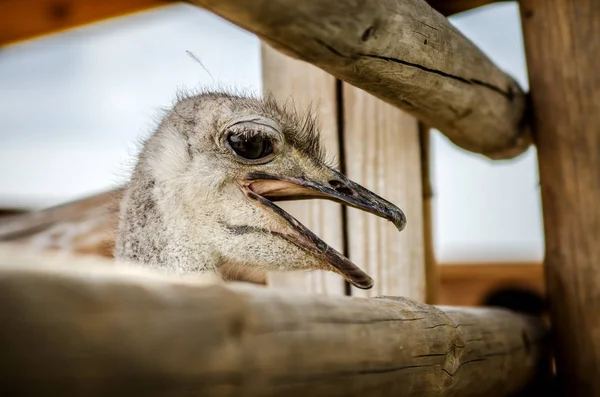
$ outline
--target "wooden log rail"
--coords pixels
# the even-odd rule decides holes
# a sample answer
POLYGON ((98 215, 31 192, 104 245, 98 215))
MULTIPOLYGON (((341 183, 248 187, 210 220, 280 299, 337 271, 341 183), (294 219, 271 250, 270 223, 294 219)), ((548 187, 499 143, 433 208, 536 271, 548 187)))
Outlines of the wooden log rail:
POLYGON ((8 242, 20 244, 22 248, 33 250, 58 250, 76 253, 95 254, 112 258, 114 245, 119 201, 122 193, 122 188, 101 193, 53 207, 0 218, 0 242, 8 242))
MULTIPOLYGON (((112 18, 171 4, 187 2, 185 0, 105 0, 101 2, 93 0, 63 0, 59 2, 55 0, 2 0, 0 4, 0 47, 43 35, 55 33, 68 29, 112 18)), ((465 11, 495 2, 494 0, 428 0, 429 5, 444 15, 449 15, 465 11)))
POLYGON ((423 0, 388 0, 375 2, 354 0, 325 1, 317 0, 194 0, 193 2, 253 33, 281 52, 317 66, 341 80, 360 88, 406 111, 432 127, 437 128, 459 147, 494 158, 510 158, 523 152, 530 145, 530 137, 524 121, 526 103, 524 93, 515 80, 496 67, 480 50, 451 25, 445 17, 433 9, 423 0))
POLYGON ((107 0, 101 1, 85 0, 4 0, 0 2, 0 47, 29 39, 36 38, 42 35, 58 32, 75 27, 157 7, 175 3, 171 0, 107 0))
POLYGON ((0 253, 0 395, 126 396, 277 396, 510 396, 532 382, 545 358, 543 343, 547 329, 541 320, 497 309, 440 308, 417 303, 403 298, 350 298, 284 292, 243 284, 227 284, 211 280, 183 280, 90 258, 76 258, 63 254, 38 255, 4 248, 0 253))

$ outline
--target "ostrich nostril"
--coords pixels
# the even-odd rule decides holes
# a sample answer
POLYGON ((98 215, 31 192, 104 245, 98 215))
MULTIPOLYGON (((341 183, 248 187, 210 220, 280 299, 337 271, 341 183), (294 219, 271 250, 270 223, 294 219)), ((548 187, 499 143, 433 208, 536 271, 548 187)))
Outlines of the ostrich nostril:
POLYGON ((328 182, 330 186, 338 192, 342 194, 350 196, 354 195, 354 194, 353 190, 352 190, 346 186, 341 182, 336 180, 331 180, 328 182))

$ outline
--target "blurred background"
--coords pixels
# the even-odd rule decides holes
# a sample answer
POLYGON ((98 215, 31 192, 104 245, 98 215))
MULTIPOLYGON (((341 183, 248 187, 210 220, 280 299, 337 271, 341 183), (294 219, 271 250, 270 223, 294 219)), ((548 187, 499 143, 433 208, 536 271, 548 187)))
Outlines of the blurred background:
MULTIPOLYGON (((73 29, 0 48, 0 209, 30 209, 46 207, 93 194, 115 187, 127 180, 138 141, 151 132, 162 110, 172 104, 178 90, 192 90, 202 87, 234 87, 255 93, 261 93, 260 41, 255 36, 199 8, 184 4, 174 4, 73 29), (187 50, 199 58, 207 71, 188 55, 187 50)), ((431 142, 435 257, 441 265, 498 263, 539 264, 543 257, 543 236, 539 186, 535 148, 514 160, 494 162, 456 147, 435 131, 431 142)), ((527 91, 528 86, 518 7, 515 2, 502 2, 451 17, 451 21, 499 66, 514 76, 527 91)))

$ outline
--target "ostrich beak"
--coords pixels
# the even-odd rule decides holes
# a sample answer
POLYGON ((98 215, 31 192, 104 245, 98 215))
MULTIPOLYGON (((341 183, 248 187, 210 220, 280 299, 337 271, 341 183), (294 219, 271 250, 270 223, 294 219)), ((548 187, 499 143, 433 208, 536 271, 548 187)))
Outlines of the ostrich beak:
POLYGON ((318 258, 356 287, 367 290, 373 286, 373 279, 347 258, 327 244, 298 221, 274 203, 276 201, 283 201, 321 198, 330 200, 368 212, 391 221, 399 231, 403 230, 406 224, 406 218, 403 212, 396 206, 356 183, 352 181, 333 169, 328 168, 317 177, 294 177, 262 173, 250 173, 245 176, 242 182, 242 190, 247 197, 277 215, 287 225, 285 233, 277 233, 290 242, 318 258))

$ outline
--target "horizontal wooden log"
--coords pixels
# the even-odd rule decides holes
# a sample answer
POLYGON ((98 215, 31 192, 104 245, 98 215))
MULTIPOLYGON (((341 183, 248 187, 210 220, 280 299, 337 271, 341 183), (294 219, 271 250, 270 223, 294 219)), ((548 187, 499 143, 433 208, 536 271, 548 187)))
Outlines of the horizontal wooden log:
MULTIPOLYGON (((165 0, 107 0, 100 2, 93 0, 63 0, 59 2, 55 0, 2 0, 0 4, 0 47, 43 35, 60 32, 64 30, 134 13, 161 6, 180 3, 185 1, 165 0)), ((494 2, 493 0, 428 0, 429 4, 444 15, 451 15, 494 2)))
POLYGON ((436 308, 401 298, 358 298, 289 293, 243 284, 226 284, 209 280, 177 279, 136 269, 124 269, 110 262, 74 259, 64 255, 40 257, 4 249, 0 253, 0 363, 0 395, 121 396, 306 396, 509 396, 523 388, 534 379, 545 357, 543 345, 546 331, 543 321, 498 309, 436 308))
POLYGON ((106 0, 102 1, 88 0, 2 0, 0 4, 0 47, 51 33, 56 33, 68 29, 148 9, 166 5, 173 2, 169 0, 106 0))
POLYGON ((101 193, 53 207, 10 216, 0 219, 0 242, 7 242, 18 243, 30 249, 41 250, 57 250, 75 253, 91 253, 109 257, 113 256, 119 201, 122 193, 122 188, 101 193))
POLYGON ((445 17, 433 9, 423 0, 388 0, 375 2, 352 0, 327 1, 315 0, 194 0, 193 2, 255 34, 279 51, 317 66, 338 78, 364 90, 410 113, 429 125, 442 131, 449 139, 462 148, 494 158, 511 158, 525 151, 531 140, 524 121, 526 103, 524 93, 515 80, 496 67, 482 52, 449 23, 445 17))

